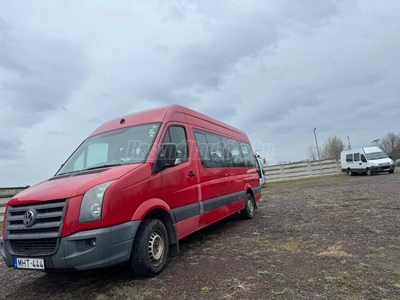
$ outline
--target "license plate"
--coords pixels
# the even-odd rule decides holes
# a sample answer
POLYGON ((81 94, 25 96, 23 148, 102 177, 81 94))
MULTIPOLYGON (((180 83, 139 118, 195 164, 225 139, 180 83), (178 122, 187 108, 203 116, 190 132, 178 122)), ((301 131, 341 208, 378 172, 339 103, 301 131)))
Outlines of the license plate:
POLYGON ((15 269, 34 269, 43 270, 45 269, 44 264, 44 259, 36 258, 13 258, 14 266, 15 269))

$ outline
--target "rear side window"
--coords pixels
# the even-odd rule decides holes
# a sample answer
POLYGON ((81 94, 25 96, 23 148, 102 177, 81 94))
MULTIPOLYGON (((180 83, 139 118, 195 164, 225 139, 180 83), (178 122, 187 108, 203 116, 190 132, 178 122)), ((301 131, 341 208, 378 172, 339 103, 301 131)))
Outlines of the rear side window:
POLYGON ((240 147, 244 158, 244 163, 246 167, 251 167, 256 166, 254 155, 251 150, 250 146, 244 143, 240 143, 240 147))
POLYGON ((244 167, 245 165, 245 161, 239 144, 236 140, 224 138, 225 146, 225 152, 224 150, 225 155, 227 155, 226 159, 230 166, 237 167, 244 167))
POLYGON ((347 154, 346 157, 346 162, 353 162, 353 154, 347 154))

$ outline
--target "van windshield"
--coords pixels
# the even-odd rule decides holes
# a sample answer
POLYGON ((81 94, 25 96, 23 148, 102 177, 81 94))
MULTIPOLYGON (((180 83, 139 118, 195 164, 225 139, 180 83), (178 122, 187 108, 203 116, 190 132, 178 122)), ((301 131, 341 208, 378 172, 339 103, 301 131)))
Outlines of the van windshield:
POLYGON ((144 163, 147 158, 148 154, 160 127, 159 123, 148 124, 140 125, 119 129, 103 133, 90 137, 81 144, 59 170, 56 175, 97 168, 120 165, 144 163))
POLYGON ((375 160, 387 158, 389 157, 383 152, 374 152, 372 153, 367 153, 366 156, 368 160, 375 160))

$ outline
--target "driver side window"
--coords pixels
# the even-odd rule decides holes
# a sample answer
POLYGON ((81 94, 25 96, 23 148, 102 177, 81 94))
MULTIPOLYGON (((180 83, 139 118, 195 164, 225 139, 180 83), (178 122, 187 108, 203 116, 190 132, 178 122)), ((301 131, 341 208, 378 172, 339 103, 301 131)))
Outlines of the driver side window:
POLYGON ((186 133, 184 128, 180 126, 170 126, 168 129, 166 134, 163 140, 163 143, 172 143, 176 145, 177 157, 176 164, 186 162, 188 159, 188 149, 186 133))

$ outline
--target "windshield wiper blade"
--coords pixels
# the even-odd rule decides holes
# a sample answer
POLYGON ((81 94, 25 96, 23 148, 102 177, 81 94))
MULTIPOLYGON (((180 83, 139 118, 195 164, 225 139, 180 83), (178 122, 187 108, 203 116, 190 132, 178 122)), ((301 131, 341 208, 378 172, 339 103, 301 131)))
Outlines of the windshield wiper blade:
POLYGON ((107 164, 99 166, 88 168, 80 171, 82 171, 91 170, 96 169, 108 167, 119 166, 123 164, 119 163, 117 164, 107 164))

